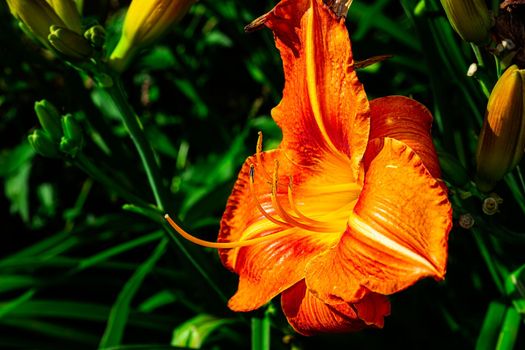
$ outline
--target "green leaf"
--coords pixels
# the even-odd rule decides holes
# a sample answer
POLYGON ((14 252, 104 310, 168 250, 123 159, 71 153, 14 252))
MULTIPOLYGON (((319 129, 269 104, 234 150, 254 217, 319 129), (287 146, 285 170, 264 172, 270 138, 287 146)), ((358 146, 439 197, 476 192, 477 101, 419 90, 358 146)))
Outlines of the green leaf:
POLYGON ((66 326, 62 324, 54 324, 54 323, 31 319, 2 319, 0 323, 9 326, 27 330, 33 333, 38 333, 55 338, 73 341, 76 343, 95 344, 98 338, 94 335, 87 332, 66 326))
POLYGON ((0 293, 9 292, 13 290, 31 287, 39 281, 35 278, 30 276, 22 275, 0 275, 0 293))
POLYGON ((144 66, 150 70, 163 70, 172 68, 177 67, 180 65, 177 61, 170 48, 163 46, 157 46, 152 49, 149 53, 142 57, 139 65, 144 66))
POLYGON ((184 347, 194 349, 199 349, 210 335, 215 331, 228 324, 235 322, 234 320, 217 318, 213 316, 205 314, 201 314, 183 323, 174 330, 171 345, 184 347))
POLYGON ((477 340, 476 345, 476 350, 490 350, 495 349, 496 344, 498 340, 499 333, 506 311, 507 307, 501 303, 492 301, 490 304, 484 320, 482 328, 477 340))
POLYGON ((176 302, 177 298, 175 294, 168 290, 162 290, 141 303, 138 307, 138 311, 148 313, 155 311, 157 308, 176 302))
POLYGON ((19 145, 13 149, 7 152, 0 155, 0 177, 4 177, 11 173, 16 172, 25 164, 31 161, 35 154, 32 148, 28 142, 24 142, 19 145))
POLYGON ((91 94, 91 98, 93 102, 104 115, 110 118, 120 121, 120 117, 121 115, 119 110, 117 106, 109 95, 109 93, 104 89, 94 89, 91 94))
POLYGON ((163 231, 158 231, 153 233, 152 233, 112 247, 101 252, 88 258, 81 260, 78 266, 79 271, 80 270, 88 268, 101 262, 109 259, 114 256, 118 255, 141 246, 158 240, 163 237, 163 231))
POLYGON ((7 176, 5 183, 5 195, 11 201, 10 212, 13 214, 18 213, 24 222, 28 223, 30 218, 29 213, 29 178, 32 164, 29 162, 21 164, 17 171, 7 176))
POLYGON ((503 324, 500 331, 497 343, 496 350, 513 350, 517 339, 519 329, 522 323, 521 316, 514 308, 510 307, 507 310, 503 324))
POLYGON ((129 314, 131 301, 142 284, 146 276, 154 267, 157 262, 164 253, 165 252, 168 240, 163 239, 150 257, 142 264, 128 281, 121 291, 116 301, 111 310, 107 324, 106 329, 100 342, 99 349, 105 349, 109 347, 115 346, 120 344, 122 339, 129 314))

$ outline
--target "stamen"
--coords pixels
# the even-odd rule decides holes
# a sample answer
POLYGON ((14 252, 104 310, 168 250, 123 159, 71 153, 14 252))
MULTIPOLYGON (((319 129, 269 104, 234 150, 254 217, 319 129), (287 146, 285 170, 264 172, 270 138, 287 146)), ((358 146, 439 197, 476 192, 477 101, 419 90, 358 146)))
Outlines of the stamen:
POLYGON ((254 185, 254 165, 250 163, 250 191, 256 204, 256 206, 262 215, 272 222, 280 226, 291 227, 292 227, 292 225, 274 218, 262 207, 259 201, 255 192, 254 185))
POLYGON ((331 228, 325 225, 326 224, 321 222, 306 224, 298 221, 299 218, 294 217, 287 213, 285 209, 282 207, 277 198, 278 176, 278 172, 279 164, 278 160, 275 160, 275 165, 273 173, 272 190, 272 203, 277 213, 288 223, 292 225, 309 231, 318 232, 333 232, 335 228, 331 228))
POLYGON ((256 148, 256 157, 257 163, 261 168, 264 175, 267 179, 271 178, 263 163, 261 153, 262 155, 263 145, 263 135, 262 131, 258 131, 258 136, 256 148))
POLYGON ((293 230, 284 230, 280 232, 261 237, 250 239, 244 241, 232 242, 212 242, 200 239, 190 234, 184 230, 176 223, 172 220, 168 214, 165 214, 164 218, 165 218, 172 228, 176 231, 183 237, 189 241, 198 245, 211 248, 220 249, 230 249, 234 248, 250 246, 261 243, 281 238, 297 232, 293 230))

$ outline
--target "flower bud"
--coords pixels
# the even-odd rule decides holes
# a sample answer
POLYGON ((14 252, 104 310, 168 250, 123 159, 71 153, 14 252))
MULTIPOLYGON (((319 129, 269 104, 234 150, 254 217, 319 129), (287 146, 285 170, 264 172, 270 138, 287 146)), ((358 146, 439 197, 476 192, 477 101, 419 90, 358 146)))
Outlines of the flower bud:
POLYGON ((484 123, 478 141, 476 158, 477 166, 476 182, 480 191, 490 191, 501 178, 518 164, 524 154, 525 142, 525 101, 524 94, 525 70, 521 70, 514 64, 507 69, 499 79, 492 91, 488 103, 484 123))
POLYGON ((489 11, 484 0, 441 0, 441 4, 445 10, 448 20, 455 31, 460 35, 463 40, 477 44, 483 44, 487 42, 490 34, 489 32, 492 25, 489 11))
POLYGON ((105 32, 104 28, 100 25, 96 25, 91 27, 86 31, 84 33, 84 38, 89 41, 94 48, 98 50, 102 49, 103 46, 105 42, 105 32))
POLYGON ((62 118, 62 124, 64 135, 60 142, 60 149, 61 151, 74 157, 80 152, 83 146, 84 141, 82 128, 81 127, 72 115, 67 115, 62 118))
POLYGON ((84 37, 69 29, 56 26, 51 26, 48 40, 53 48, 61 54, 70 59, 77 60, 87 60, 93 53, 93 49, 89 42, 84 37))
MULTIPOLYGON (((73 0, 46 0, 48 4, 52 7, 55 12, 61 19, 65 23, 65 27, 73 31, 78 34, 81 34, 81 17, 79 12, 76 7, 76 5, 73 0)), ((54 25, 60 25, 59 23, 54 25)))
POLYGON ((62 137, 62 133, 61 118, 56 108, 51 103, 46 100, 35 102, 34 108, 38 119, 42 128, 53 141, 59 142, 62 137))
POLYGON ((171 28, 170 27, 181 19, 186 13, 195 0, 133 0, 126 15, 121 36, 117 45, 110 57, 110 62, 114 69, 118 71, 123 71, 134 54, 143 47, 151 44, 171 28))
POLYGON ((28 140, 32 148, 39 154, 46 157, 55 158, 60 158, 60 153, 57 144, 53 141, 45 131, 38 129, 36 129, 33 133, 28 136, 28 140))
POLYGON ((48 46, 47 38, 50 31, 50 26, 57 25, 65 27, 66 25, 49 4, 44 0, 7 0, 7 3, 13 16, 23 23, 26 28, 42 43, 46 46, 48 46))

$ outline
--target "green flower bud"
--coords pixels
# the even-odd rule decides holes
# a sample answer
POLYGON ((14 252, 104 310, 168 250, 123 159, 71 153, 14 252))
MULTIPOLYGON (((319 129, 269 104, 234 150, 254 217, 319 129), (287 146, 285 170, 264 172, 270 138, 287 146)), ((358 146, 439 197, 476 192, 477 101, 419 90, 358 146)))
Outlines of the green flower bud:
POLYGON ((105 31, 103 27, 99 25, 95 25, 95 26, 89 28, 84 34, 84 38, 90 42, 93 47, 99 50, 102 49, 103 46, 105 42, 105 31))
POLYGON ((468 42, 472 42, 478 44, 485 44, 489 39, 489 32, 492 25, 491 16, 484 0, 441 0, 441 3, 445 11, 449 21, 454 30, 460 35, 462 39, 468 42))
POLYGON ((52 140, 58 143, 62 137, 63 133, 62 134, 61 118, 59 113, 53 104, 45 100, 40 101, 36 102, 34 108, 38 119, 43 129, 52 140))
POLYGON ((92 56, 93 52, 93 49, 87 40, 80 35, 66 28, 55 26, 50 27, 51 32, 48 37, 49 42, 55 50, 69 59, 78 60, 85 60, 92 56))
POLYGON ((28 136, 29 143, 34 150, 39 154, 46 157, 55 158, 59 158, 60 154, 59 149, 56 143, 51 139, 47 133, 40 129, 36 129, 33 133, 28 136))
POLYGON ((80 152, 83 146, 84 142, 84 138, 82 128, 72 115, 67 115, 62 118, 62 126, 64 134, 60 142, 60 150, 74 157, 80 152))
POLYGON ((524 96, 525 70, 521 70, 514 64, 506 70, 494 87, 489 98, 485 119, 478 141, 476 158, 477 166, 476 183, 481 191, 489 192, 502 177, 517 165, 523 156, 525 147, 525 100, 524 96))

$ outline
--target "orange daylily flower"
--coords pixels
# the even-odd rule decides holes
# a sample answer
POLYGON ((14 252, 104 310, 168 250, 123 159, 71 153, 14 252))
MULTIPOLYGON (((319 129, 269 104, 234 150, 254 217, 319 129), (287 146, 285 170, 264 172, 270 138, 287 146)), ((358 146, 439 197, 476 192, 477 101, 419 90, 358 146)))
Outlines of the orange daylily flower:
POLYGON ((190 236, 175 225, 178 231, 194 242, 219 249, 223 265, 240 276, 238 289, 227 305, 235 312, 258 309, 280 293, 283 311, 292 327, 301 334, 310 335, 322 332, 347 332, 369 327, 381 327, 391 308, 387 296, 407 288, 423 277, 445 278, 448 233, 451 227, 451 208, 445 187, 439 179, 440 171, 430 132, 432 117, 426 108, 414 100, 400 96, 391 96, 369 101, 355 71, 350 42, 344 20, 338 18, 319 0, 282 0, 275 8, 256 22, 271 29, 283 60, 286 81, 282 101, 271 113, 283 132, 283 141, 277 149, 262 153, 260 136, 256 154, 248 158, 241 170, 223 215, 217 243, 207 243, 190 236))

